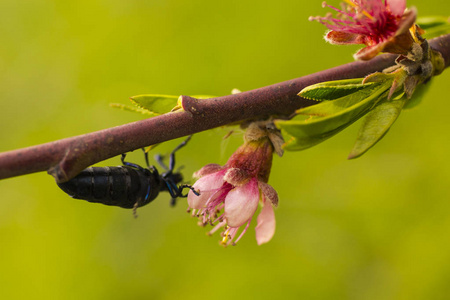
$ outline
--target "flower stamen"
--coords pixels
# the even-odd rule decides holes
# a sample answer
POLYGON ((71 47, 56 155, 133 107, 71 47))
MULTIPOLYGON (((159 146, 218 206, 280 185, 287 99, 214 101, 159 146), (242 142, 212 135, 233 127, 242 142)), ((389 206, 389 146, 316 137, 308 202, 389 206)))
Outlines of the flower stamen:
POLYGON ((221 222, 217 224, 214 228, 207 233, 208 235, 212 235, 214 233, 219 229, 225 226, 226 224, 226 222, 222 221, 221 222))
POLYGON ((226 228, 224 232, 223 233, 223 238, 221 242, 220 243, 225 246, 226 245, 227 245, 230 235, 231 228, 228 226, 224 227, 226 228))
MULTIPOLYGON (((374 21, 374 17, 367 12, 367 11, 363 9, 361 12, 363 14, 367 17, 372 21, 374 21)), ((359 6, 350 0, 342 0, 355 8, 358 8, 359 6)))
POLYGON ((239 236, 235 241, 233 244, 236 245, 237 243, 242 237, 249 227, 251 220, 251 218, 247 223, 246 227, 244 229, 239 236))

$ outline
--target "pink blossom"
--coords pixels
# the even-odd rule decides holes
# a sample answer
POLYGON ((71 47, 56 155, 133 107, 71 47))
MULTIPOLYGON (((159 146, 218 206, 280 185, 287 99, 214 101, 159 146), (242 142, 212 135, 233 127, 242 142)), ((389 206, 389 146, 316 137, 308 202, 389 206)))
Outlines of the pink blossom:
POLYGON ((411 49, 415 37, 411 34, 410 29, 414 24, 416 17, 416 11, 414 8, 410 9, 406 9, 406 0, 343 0, 347 3, 341 3, 341 9, 329 5, 324 2, 322 4, 338 12, 335 19, 329 12, 325 17, 310 17, 310 20, 317 20, 331 30, 326 34, 325 39, 332 44, 363 44, 367 46, 359 51, 354 55, 355 59, 368 60, 372 58, 381 52, 386 52, 398 54, 407 54, 411 49))
POLYGON ((275 230, 275 217, 273 207, 278 205, 278 196, 275 190, 267 183, 270 172, 274 147, 267 135, 256 139, 247 140, 230 158, 225 166, 214 164, 207 165, 193 175, 200 178, 192 187, 201 194, 197 196, 191 190, 188 196, 188 204, 193 216, 199 217, 200 225, 212 224, 214 228, 208 234, 212 234, 222 228, 222 245, 234 245, 239 241, 248 229, 254 215, 261 204, 262 208, 257 219, 256 238, 258 245, 268 242, 273 237, 275 230))

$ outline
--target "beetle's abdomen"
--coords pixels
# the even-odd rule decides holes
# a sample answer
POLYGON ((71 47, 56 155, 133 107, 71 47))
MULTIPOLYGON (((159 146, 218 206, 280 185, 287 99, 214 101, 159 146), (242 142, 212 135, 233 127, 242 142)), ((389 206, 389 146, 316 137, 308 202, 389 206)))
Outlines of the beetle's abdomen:
POLYGON ((145 205, 155 199, 159 192, 159 182, 152 173, 123 166, 117 167, 91 167, 84 170, 74 178, 66 182, 57 184, 61 189, 75 199, 80 199, 112 206, 118 206, 124 208, 133 208, 137 202, 139 207, 145 205))

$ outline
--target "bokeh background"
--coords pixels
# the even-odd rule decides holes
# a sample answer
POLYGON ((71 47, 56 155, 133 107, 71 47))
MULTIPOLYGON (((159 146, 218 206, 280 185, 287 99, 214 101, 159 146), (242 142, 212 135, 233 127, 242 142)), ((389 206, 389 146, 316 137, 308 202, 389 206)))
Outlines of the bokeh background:
MULTIPOLYGON (((169 207, 169 196, 161 194, 156 201, 138 211, 140 217, 134 220, 131 211, 74 200, 58 189, 52 177, 39 173, 0 181, 0 299, 272 299, 279 296, 288 299, 450 299, 450 169, 449 114, 450 74, 448 70, 436 79, 420 106, 404 112, 386 137, 363 157, 352 161, 346 160, 357 133, 358 123, 331 139, 311 149, 275 158, 270 183, 279 192, 280 204, 276 211, 277 231, 271 243, 258 247, 254 238, 254 224, 236 247, 223 248, 218 245, 219 235, 209 237, 186 212, 187 204, 182 199, 175 208, 169 207)), ((244 91, 309 74, 350 61, 358 47, 338 47, 325 44, 322 25, 306 21, 309 15, 325 15, 320 1, 256 0, 209 1, 203 0, 86 0, 75 1, 43 0, 26 1, 0 0, 0 151, 6 151, 107 128, 141 119, 140 115, 109 108, 111 102, 128 103, 127 97, 144 93, 226 95, 235 87, 244 91)), ((224 163, 241 142, 243 136, 237 132, 224 142, 226 128, 195 135, 188 147, 179 152, 178 161, 188 176, 207 163, 224 163)), ((421 15, 449 14, 450 3, 438 0, 415 0, 408 3, 417 7, 421 15)), ((154 151, 167 154, 180 140, 162 144, 154 151)), ((134 162, 143 163, 142 153, 137 151, 129 156, 134 162)), ((99 165, 119 165, 117 156, 99 165)))

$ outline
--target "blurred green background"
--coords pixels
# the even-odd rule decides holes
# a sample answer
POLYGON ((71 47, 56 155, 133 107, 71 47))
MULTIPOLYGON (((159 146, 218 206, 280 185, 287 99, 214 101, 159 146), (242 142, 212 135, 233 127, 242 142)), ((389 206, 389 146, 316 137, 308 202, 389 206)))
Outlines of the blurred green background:
MULTIPOLYGON (((254 238, 254 224, 237 246, 224 249, 218 245, 219 235, 209 237, 186 212, 187 204, 182 199, 175 208, 169 207, 169 196, 163 193, 153 204, 138 210, 139 218, 134 220, 131 211, 74 200, 58 189, 52 177, 39 173, 0 181, 0 299, 242 299, 282 297, 288 299, 450 299, 450 207, 449 114, 450 74, 448 70, 436 79, 421 105, 403 113, 388 135, 366 155, 353 161, 345 160, 355 139, 359 124, 354 125, 329 141, 303 152, 286 153, 283 159, 275 157, 270 182, 279 192, 280 204, 276 211, 277 231, 271 243, 258 247, 254 238)), ((247 90, 302 76, 350 61, 358 47, 338 47, 324 44, 324 26, 306 21, 309 15, 325 15, 320 1, 254 0, 211 1, 157 0, 24 1, 0 0, 0 151, 6 151, 98 130, 138 120, 140 115, 108 108, 110 102, 128 103, 127 97, 144 93, 226 95, 234 88, 247 90)), ((178 161, 187 176, 207 163, 224 163, 241 142, 242 136, 238 133, 223 143, 227 129, 218 129, 193 136, 190 145, 179 152, 178 161)), ((420 15, 449 14, 450 3, 436 0, 415 0, 407 4, 417 6, 420 15)), ((172 141, 155 148, 157 152, 168 153, 180 141, 172 141)), ((137 151, 130 156, 132 161, 143 163, 142 154, 137 151)), ((113 158, 100 165, 119 165, 119 158, 113 158)))

